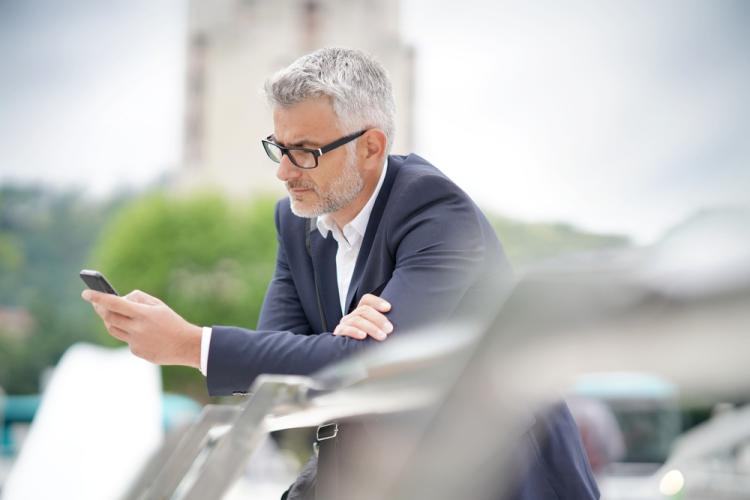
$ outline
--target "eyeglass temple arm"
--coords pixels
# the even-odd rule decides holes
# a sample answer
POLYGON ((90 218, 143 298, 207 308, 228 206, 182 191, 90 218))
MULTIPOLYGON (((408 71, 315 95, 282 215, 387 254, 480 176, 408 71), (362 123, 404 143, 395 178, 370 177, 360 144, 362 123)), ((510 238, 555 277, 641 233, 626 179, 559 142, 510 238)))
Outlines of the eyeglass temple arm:
POLYGON ((321 155, 341 146, 363 135, 367 131, 366 129, 349 135, 342 138, 318 149, 317 152, 320 156, 321 155))

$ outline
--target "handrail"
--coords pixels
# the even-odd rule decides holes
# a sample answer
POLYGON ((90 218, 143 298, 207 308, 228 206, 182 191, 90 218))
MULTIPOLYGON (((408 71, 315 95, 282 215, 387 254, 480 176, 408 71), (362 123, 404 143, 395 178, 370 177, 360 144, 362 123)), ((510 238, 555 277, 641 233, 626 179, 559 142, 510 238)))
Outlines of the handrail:
MULTIPOLYGON (((413 332, 327 369, 313 377, 261 376, 254 382, 249 399, 226 432, 205 451, 207 440, 192 445, 176 472, 184 473, 177 487, 164 489, 162 497, 152 488, 144 499, 181 498, 196 500, 221 497, 236 479, 265 434, 283 428, 314 425, 342 417, 393 412, 429 406, 435 410, 411 441, 386 448, 388 456, 369 451, 361 457, 363 476, 346 477, 359 499, 470 498, 497 498, 497 487, 510 485, 513 456, 496 451, 513 449, 519 431, 523 431, 529 411, 542 406, 581 374, 599 370, 640 370, 660 374, 697 391, 712 390, 721 395, 748 394, 746 348, 723 354, 721 372, 706 355, 719 341, 735 346, 745 345, 750 317, 750 279, 700 293, 681 294, 638 279, 634 272, 608 273, 575 272, 564 274, 554 272, 528 275, 519 282, 494 325, 447 325, 424 332, 428 340, 413 332), (710 381, 700 376, 713 369, 710 381), (669 355, 680 345, 679 357, 669 355), (437 469, 451 472, 435 475, 437 469)), ((672 279, 666 274, 659 283, 672 279)))
POLYGON ((178 442, 166 441, 162 449, 157 452, 123 498, 123 500, 160 499, 170 498, 192 466, 195 460, 210 439, 210 432, 218 426, 230 424, 236 420, 241 408, 237 406, 221 405, 206 405, 197 420, 182 433, 178 442))
POLYGON ((313 377, 274 375, 260 375, 250 389, 247 401, 240 406, 207 405, 200 417, 186 432, 173 450, 162 450, 161 454, 169 457, 158 472, 158 460, 152 459, 123 500, 162 500, 172 498, 196 499, 221 498, 239 474, 264 436, 275 430, 315 426, 334 419, 376 413, 403 411, 428 404, 438 397, 439 387, 452 372, 444 369, 437 370, 429 379, 432 383, 426 384, 422 371, 437 360, 452 356, 469 345, 470 334, 457 342, 449 324, 429 332, 415 332, 396 352, 389 348, 367 353, 338 364, 336 371, 330 368, 313 377), (430 348, 425 349, 421 335, 429 335, 432 341, 430 348), (229 425, 219 435, 211 436, 212 429, 229 425), (398 378, 397 390, 387 381, 398 378), (417 378, 409 383, 409 373, 417 378))

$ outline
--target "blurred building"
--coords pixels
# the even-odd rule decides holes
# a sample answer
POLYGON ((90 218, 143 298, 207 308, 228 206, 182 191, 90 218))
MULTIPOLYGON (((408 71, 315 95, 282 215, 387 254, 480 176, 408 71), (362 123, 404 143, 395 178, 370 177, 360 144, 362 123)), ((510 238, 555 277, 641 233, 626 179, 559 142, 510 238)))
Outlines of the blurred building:
POLYGON ((410 152, 412 137, 412 97, 413 53, 401 40, 399 29, 399 0, 223 0, 215 2, 191 0, 189 5, 187 78, 183 165, 175 180, 176 189, 183 192, 206 188, 219 188, 231 196, 240 197, 266 192, 281 192, 282 187, 275 177, 275 168, 262 151, 260 140, 273 132, 271 114, 262 95, 262 84, 268 76, 304 54, 321 47, 338 46, 358 48, 375 56, 388 69, 393 83, 398 115, 393 153, 410 152))

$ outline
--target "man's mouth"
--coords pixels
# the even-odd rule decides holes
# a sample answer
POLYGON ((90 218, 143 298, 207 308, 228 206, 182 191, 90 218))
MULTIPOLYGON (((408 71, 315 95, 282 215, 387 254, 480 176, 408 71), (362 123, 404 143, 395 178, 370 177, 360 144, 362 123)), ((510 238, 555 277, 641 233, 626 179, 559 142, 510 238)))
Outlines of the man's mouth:
POLYGON ((288 183, 287 188, 289 192, 296 195, 301 194, 308 192, 313 191, 313 188, 309 186, 301 185, 289 185, 288 183))

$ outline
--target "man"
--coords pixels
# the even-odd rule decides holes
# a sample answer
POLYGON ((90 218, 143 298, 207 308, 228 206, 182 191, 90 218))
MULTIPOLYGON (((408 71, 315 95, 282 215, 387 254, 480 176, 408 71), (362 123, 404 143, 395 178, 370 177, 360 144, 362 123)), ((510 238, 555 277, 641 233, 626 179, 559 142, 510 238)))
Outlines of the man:
MULTIPOLYGON (((308 374, 394 334, 406 333, 413 327, 459 314, 496 299, 510 280, 508 264, 492 228, 474 202, 439 171, 419 156, 387 156, 393 141, 395 108, 390 83, 382 66, 359 51, 324 48, 301 58, 266 82, 266 95, 273 108, 274 133, 262 142, 268 156, 278 164, 277 177, 284 182, 290 196, 277 205, 275 217, 279 244, 275 274, 268 289, 256 330, 218 326, 203 328, 190 324, 157 299, 137 290, 124 298, 84 291, 84 299, 91 301, 113 336, 128 343, 133 353, 158 364, 177 364, 198 367, 206 376, 211 395, 244 393, 260 373, 308 374)), ((581 451, 577 436, 564 436, 571 443, 571 457, 581 451)))

